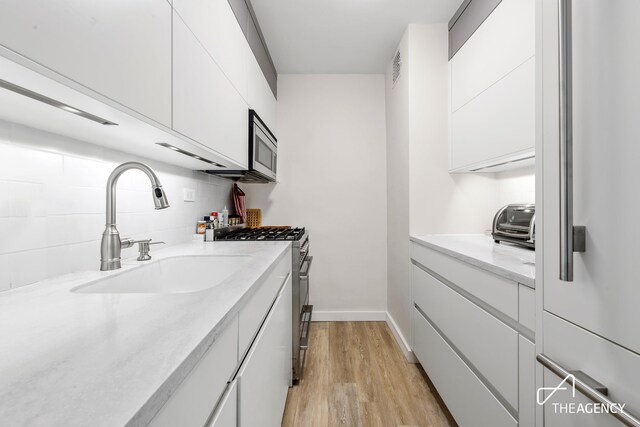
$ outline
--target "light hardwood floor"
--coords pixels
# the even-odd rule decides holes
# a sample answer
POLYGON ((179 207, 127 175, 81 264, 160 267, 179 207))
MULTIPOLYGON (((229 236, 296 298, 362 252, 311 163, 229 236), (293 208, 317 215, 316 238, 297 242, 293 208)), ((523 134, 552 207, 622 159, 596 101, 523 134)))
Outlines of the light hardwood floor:
POLYGON ((425 373, 418 365, 407 363, 386 323, 382 322, 314 322, 311 327, 310 344, 305 367, 304 378, 300 383, 289 390, 282 427, 329 427, 344 426, 381 427, 414 426, 455 426, 455 422, 432 391, 425 373))

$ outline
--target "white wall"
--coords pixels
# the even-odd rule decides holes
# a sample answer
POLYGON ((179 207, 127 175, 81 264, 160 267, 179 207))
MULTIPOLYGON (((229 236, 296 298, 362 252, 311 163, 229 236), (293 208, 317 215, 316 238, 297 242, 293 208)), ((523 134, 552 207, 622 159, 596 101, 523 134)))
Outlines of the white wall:
POLYGON ((449 174, 448 169, 449 162, 448 125, 448 32, 446 24, 410 25, 407 30, 409 35, 409 103, 410 155, 408 161, 410 173, 410 234, 437 233, 480 233, 489 227, 496 209, 494 204, 495 182, 493 175, 467 174, 449 174))
MULTIPOLYGON (((123 153, 0 120, 0 237, 0 290, 26 285, 46 278, 81 270, 99 270, 100 252, 100 239, 105 225, 105 190, 107 178, 115 166, 125 161, 138 160, 150 165, 156 172, 167 194, 171 207, 160 211, 154 211, 148 178, 140 171, 128 171, 119 180, 117 193, 118 227, 123 237, 148 238, 173 244, 189 241, 195 230, 195 222, 213 209, 221 209, 229 200, 231 181, 123 153), (196 203, 183 202, 183 188, 196 189, 196 203)), ((122 250, 124 258, 137 255, 136 248, 122 250)), ((161 250, 162 246, 154 246, 152 252, 161 250)))
POLYGON ((401 75, 393 86, 390 63, 386 76, 386 114, 387 136, 387 174, 388 178, 387 191, 388 204, 387 209, 387 310, 406 340, 410 339, 409 330, 409 313, 410 289, 408 285, 410 278, 410 248, 409 243, 410 217, 409 186, 410 182, 409 157, 409 76, 407 72, 410 68, 409 45, 409 34, 407 30, 403 36, 398 47, 402 60, 401 75), (400 311, 406 310, 407 314, 400 311))
POLYGON ((262 208, 262 224, 306 226, 310 233, 312 254, 314 259, 311 275, 310 301, 314 306, 314 319, 376 318, 382 319, 386 310, 386 204, 386 168, 384 75, 278 75, 278 185, 255 184, 243 186, 247 194, 247 207, 262 208))
POLYGON ((403 60, 401 77, 393 87, 391 75, 391 54, 386 79, 388 206, 388 312, 406 341, 410 341, 410 255, 409 234, 456 233, 482 233, 490 229, 493 216, 499 207, 508 203, 533 200, 535 192, 533 170, 516 171, 488 174, 449 174, 448 169, 448 100, 447 24, 416 25, 410 24, 398 45, 403 60))

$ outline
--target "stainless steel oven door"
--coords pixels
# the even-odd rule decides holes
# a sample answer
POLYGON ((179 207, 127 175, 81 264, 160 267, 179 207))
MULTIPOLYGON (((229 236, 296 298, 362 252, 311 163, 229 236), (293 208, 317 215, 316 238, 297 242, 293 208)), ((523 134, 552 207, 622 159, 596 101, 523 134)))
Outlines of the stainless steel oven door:
POLYGON ((313 256, 307 256, 301 266, 300 271, 300 305, 301 311, 305 305, 308 305, 309 297, 309 274, 312 262, 313 262, 313 256))
POLYGON ((252 168, 275 181, 277 169, 277 147, 276 143, 266 130, 262 126, 257 120, 253 121, 252 147, 253 151, 252 153, 253 161, 252 168))

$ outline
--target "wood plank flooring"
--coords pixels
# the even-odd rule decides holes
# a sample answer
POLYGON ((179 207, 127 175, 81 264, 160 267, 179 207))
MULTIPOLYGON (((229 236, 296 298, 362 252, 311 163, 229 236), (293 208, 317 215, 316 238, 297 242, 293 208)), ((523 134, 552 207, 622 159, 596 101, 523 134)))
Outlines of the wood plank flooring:
POLYGON ((419 365, 407 363, 390 330, 385 322, 313 322, 311 329, 309 347, 303 381, 289 390, 282 427, 334 427, 338 426, 379 427, 435 427, 456 426, 455 422, 434 392, 426 375, 419 365))

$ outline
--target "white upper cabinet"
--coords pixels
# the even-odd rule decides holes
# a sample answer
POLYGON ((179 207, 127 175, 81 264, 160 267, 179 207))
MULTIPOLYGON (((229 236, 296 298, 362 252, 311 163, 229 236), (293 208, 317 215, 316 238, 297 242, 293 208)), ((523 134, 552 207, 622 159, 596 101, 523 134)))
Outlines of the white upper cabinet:
POLYGON ((257 61, 251 52, 249 59, 249 73, 248 100, 249 106, 256 111, 258 115, 265 123, 271 132, 277 136, 277 101, 257 61))
POLYGON ((3 3, 0 12, 0 44, 9 49, 167 127, 171 126, 171 5, 165 0, 146 0, 118 2, 75 0, 17 0, 3 3))
POLYGON ((505 162, 533 157, 534 153, 535 115, 535 0, 503 0, 459 50, 450 62, 450 171, 470 171, 498 165, 505 162))
POLYGON ((230 158, 243 167, 248 166, 248 106, 236 89, 226 77, 220 68, 185 24, 179 15, 175 14, 173 26, 173 126, 174 130, 230 158))
POLYGON ((227 0, 173 0, 173 7, 211 56, 245 101, 247 101, 248 79, 248 65, 249 57, 253 55, 245 36, 227 0))

